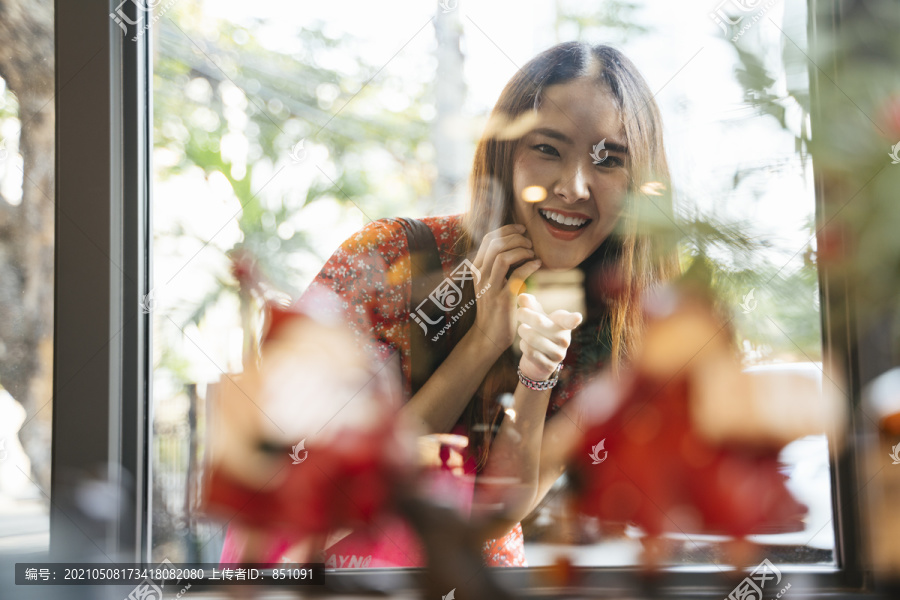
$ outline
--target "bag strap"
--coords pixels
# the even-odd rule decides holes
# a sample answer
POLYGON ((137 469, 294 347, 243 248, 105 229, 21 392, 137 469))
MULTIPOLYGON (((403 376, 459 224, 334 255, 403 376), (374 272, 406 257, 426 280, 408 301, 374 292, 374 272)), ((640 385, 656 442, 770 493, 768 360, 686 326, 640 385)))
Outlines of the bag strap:
POLYGON ((419 219, 400 218, 407 238, 410 256, 411 290, 407 324, 410 343, 411 394, 414 395, 424 384, 448 355, 450 350, 449 335, 441 335, 435 342, 431 339, 448 321, 450 316, 433 302, 424 302, 444 278, 442 263, 435 238, 430 228, 419 219), (427 320, 422 318, 418 310, 425 314, 427 320))

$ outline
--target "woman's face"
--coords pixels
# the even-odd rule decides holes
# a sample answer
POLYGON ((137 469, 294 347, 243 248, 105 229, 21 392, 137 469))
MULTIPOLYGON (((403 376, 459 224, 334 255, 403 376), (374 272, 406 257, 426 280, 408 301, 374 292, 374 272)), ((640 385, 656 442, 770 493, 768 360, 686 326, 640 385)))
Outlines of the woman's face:
POLYGON ((514 155, 513 178, 515 221, 525 225, 537 256, 542 260, 542 269, 561 270, 573 268, 594 252, 613 230, 623 206, 629 179, 629 165, 623 125, 615 100, 609 90, 588 79, 582 78, 548 87, 544 91, 535 126, 519 143, 514 155))

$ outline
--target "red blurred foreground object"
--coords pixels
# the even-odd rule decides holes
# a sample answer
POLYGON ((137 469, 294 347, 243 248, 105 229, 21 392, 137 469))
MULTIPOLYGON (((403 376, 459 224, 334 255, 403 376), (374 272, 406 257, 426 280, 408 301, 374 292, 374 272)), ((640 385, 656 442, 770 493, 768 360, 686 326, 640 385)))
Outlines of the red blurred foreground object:
POLYGON ((397 491, 413 477, 416 454, 415 439, 396 414, 399 387, 392 381, 390 368, 375 369, 361 353, 350 332, 344 326, 334 298, 326 294, 307 293, 299 305, 286 309, 270 306, 260 367, 246 366, 243 374, 223 378, 215 395, 210 455, 202 495, 203 512, 232 522, 222 560, 269 562, 313 560, 316 552, 323 549, 327 534, 346 528, 365 529, 391 508, 397 491))
POLYGON ((625 386, 623 407, 608 421, 588 429, 576 460, 582 486, 578 495, 581 510, 607 520, 634 523, 653 537, 665 532, 721 533, 741 538, 752 533, 803 530, 801 518, 807 510, 790 495, 784 484, 786 477, 778 472, 779 447, 742 444, 713 444, 702 438, 691 424, 688 407, 691 390, 687 376, 669 382, 639 375, 625 386), (594 454, 592 447, 602 442, 605 447, 594 454))
POLYGON ((392 488, 402 479, 401 472, 380 450, 392 434, 390 421, 368 431, 346 432, 341 445, 309 445, 300 454, 301 459, 308 451, 308 456, 303 463, 295 464, 289 455, 290 447, 281 450, 271 460, 277 469, 269 483, 257 488, 229 475, 225 469, 213 466, 208 479, 204 503, 208 511, 252 527, 268 528, 298 538, 327 533, 337 527, 369 524, 390 501, 392 488))
MULTIPOLYGON (((785 486, 786 476, 779 472, 778 454, 787 441, 822 431, 828 418, 837 411, 837 404, 822 401, 822 394, 791 375, 781 377, 778 385, 742 371, 729 341, 732 334, 723 319, 716 316, 708 299, 696 291, 668 289, 647 302, 647 330, 630 370, 617 381, 602 379, 585 390, 579 402, 589 411, 585 435, 570 464, 577 492, 576 505, 581 511, 607 521, 633 523, 649 535, 648 545, 665 532, 723 534, 740 540, 749 534, 802 531, 806 507, 795 500, 785 486), (792 394, 791 398, 773 398, 773 389, 788 389, 774 395, 792 394), (784 410, 772 410, 773 401, 780 402, 784 410)), ((646 557, 652 564, 657 557, 646 557)))
POLYGON ((900 545, 896 542, 900 534, 900 466, 900 419, 900 368, 894 368, 882 374, 869 383, 863 391, 864 413, 875 420, 878 426, 877 435, 867 436, 859 446, 865 451, 862 476, 868 482, 864 508, 866 541, 869 559, 877 578, 886 586, 900 587, 900 545))

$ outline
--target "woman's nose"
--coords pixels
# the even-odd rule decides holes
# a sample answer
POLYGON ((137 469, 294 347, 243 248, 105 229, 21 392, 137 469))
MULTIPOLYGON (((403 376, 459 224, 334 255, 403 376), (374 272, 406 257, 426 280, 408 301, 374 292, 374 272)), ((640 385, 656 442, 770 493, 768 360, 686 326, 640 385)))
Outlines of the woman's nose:
POLYGON ((557 195, 565 199, 566 203, 574 203, 589 198, 589 193, 588 184, 583 165, 581 163, 574 165, 574 168, 565 173, 557 186, 557 195))

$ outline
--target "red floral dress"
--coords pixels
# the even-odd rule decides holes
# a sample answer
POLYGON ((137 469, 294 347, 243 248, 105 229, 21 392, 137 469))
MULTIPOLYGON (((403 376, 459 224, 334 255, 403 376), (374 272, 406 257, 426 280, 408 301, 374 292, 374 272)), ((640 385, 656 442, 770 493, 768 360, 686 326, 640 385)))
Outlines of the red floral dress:
MULTIPOLYGON (((363 348, 382 365, 399 350, 404 387, 407 398, 411 390, 409 329, 411 324, 409 305, 411 294, 410 258, 406 235, 400 220, 387 218, 373 222, 346 240, 330 258, 314 280, 312 286, 322 285, 337 293, 343 300, 343 309, 350 326, 363 348)), ((421 218, 432 231, 436 240, 444 272, 448 276, 463 258, 457 243, 461 235, 461 215, 421 218)), ((483 552, 487 566, 526 566, 522 527, 520 522, 503 538, 486 543, 483 552)), ((552 392, 547 414, 549 418, 584 385, 583 377, 573 367, 577 349, 574 339, 565 362, 567 367, 560 372, 560 382, 552 392)))

